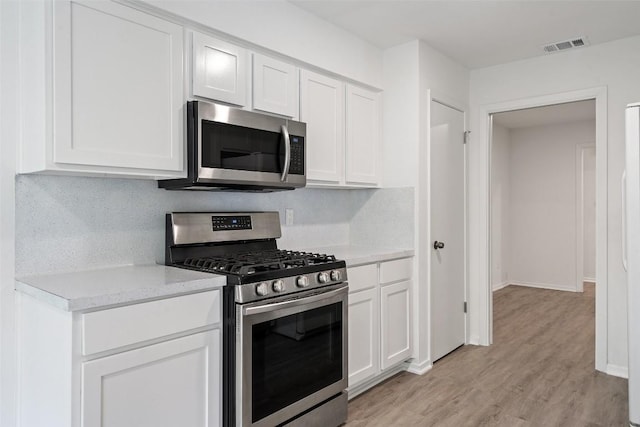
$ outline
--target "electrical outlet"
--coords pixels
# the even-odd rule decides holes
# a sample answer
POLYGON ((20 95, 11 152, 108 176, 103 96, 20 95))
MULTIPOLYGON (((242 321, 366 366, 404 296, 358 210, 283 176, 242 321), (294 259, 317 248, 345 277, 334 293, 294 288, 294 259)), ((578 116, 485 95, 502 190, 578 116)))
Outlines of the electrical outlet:
POLYGON ((294 221, 294 210, 291 208, 286 208, 285 211, 285 224, 288 225, 293 225, 294 221))

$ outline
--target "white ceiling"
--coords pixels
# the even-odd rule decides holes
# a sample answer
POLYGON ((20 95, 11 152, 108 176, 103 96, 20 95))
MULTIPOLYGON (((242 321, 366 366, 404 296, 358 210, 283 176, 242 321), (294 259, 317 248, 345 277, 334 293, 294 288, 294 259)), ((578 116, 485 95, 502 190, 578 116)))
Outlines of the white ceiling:
POLYGON ((595 108, 595 100, 582 101, 518 110, 494 114, 493 119, 494 123, 507 128, 514 129, 537 126, 541 126, 580 121, 591 120, 595 120, 596 115, 595 108))
POLYGON ((592 45, 640 34, 640 1, 594 0, 551 0, 543 1, 521 0, 412 0, 288 0, 294 4, 357 35, 382 49, 388 48, 411 40, 420 39, 470 69, 478 68, 546 54, 542 51, 542 45, 583 36, 587 38, 592 45))

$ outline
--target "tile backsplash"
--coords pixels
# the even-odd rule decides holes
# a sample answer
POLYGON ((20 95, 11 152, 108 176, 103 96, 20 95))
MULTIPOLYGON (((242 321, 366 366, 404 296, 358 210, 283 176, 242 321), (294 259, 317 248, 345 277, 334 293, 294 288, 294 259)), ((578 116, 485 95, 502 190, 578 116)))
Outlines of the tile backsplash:
POLYGON ((413 247, 413 224, 414 188, 367 190, 302 189, 272 193, 236 193, 169 191, 158 189, 155 181, 129 179, 31 175, 21 175, 16 178, 16 276, 136 263, 164 262, 164 216, 167 211, 280 211, 283 235, 278 241, 279 247, 296 249, 343 244, 361 244, 408 248, 413 247), (285 208, 294 208, 294 225, 284 226, 285 208))

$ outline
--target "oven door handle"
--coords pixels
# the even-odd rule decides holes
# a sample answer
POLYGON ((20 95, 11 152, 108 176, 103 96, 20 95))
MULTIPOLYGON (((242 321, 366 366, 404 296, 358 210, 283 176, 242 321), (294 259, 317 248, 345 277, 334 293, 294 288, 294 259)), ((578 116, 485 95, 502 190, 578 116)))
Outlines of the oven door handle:
POLYGON ((241 310, 244 316, 248 316, 281 309, 300 306, 331 298, 347 292, 348 286, 349 285, 346 284, 334 290, 320 292, 304 297, 291 300, 265 304, 249 307, 245 307, 241 310))
POLYGON ((281 132, 284 138, 285 146, 285 157, 283 169, 280 181, 282 182, 286 182, 289 173, 291 157, 291 153, 290 136, 287 128, 284 124, 281 127, 281 132))

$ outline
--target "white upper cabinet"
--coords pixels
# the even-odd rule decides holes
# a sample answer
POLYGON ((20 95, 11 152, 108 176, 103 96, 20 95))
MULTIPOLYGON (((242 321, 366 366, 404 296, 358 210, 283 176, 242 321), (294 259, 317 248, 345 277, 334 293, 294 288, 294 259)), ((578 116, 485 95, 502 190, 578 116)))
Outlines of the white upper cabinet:
POLYGON ((178 25, 118 3, 103 1, 53 1, 53 25, 37 27, 39 11, 37 3, 25 6, 23 17, 29 36, 23 35, 23 41, 31 56, 24 58, 23 68, 27 70, 24 91, 25 101, 35 105, 23 127, 19 172, 61 171, 66 172, 176 177, 183 173, 183 149, 182 140, 184 95, 183 90, 183 28, 178 25), (33 81, 42 77, 52 86, 42 86, 33 81))
POLYGON ((346 183, 353 185, 378 186, 379 181, 380 133, 381 116, 380 111, 380 94, 351 85, 347 85, 346 106, 347 111, 346 136, 346 183))
POLYGON ((252 85, 253 93, 253 109, 272 113, 293 118, 298 118, 298 89, 299 85, 297 68, 290 64, 257 53, 253 53, 252 85))
POLYGON ((248 52, 243 48, 197 32, 192 32, 192 95, 243 107, 247 104, 247 82, 248 52))
POLYGON ((100 0, 20 1, 20 50, 26 54, 20 57, 21 79, 19 173, 41 172, 101 176, 111 175, 162 179, 186 177, 184 118, 187 99, 199 99, 287 117, 307 123, 306 166, 308 185, 347 188, 377 187, 379 183, 380 141, 380 94, 346 83, 341 79, 315 73, 257 52, 250 54, 247 48, 224 41, 193 29, 187 21, 180 25, 176 16, 166 17, 161 10, 139 9, 137 2, 100 0))
POLYGON ((380 97, 379 93, 351 85, 329 77, 302 69, 301 73, 300 108, 300 120, 307 123, 307 177, 309 186, 327 186, 348 188, 375 187, 379 186, 380 132, 380 97))
POLYGON ((336 185, 342 183, 344 178, 344 84, 337 80, 306 70, 301 70, 300 106, 300 120, 307 123, 307 136, 306 140, 307 156, 307 180, 336 185))

